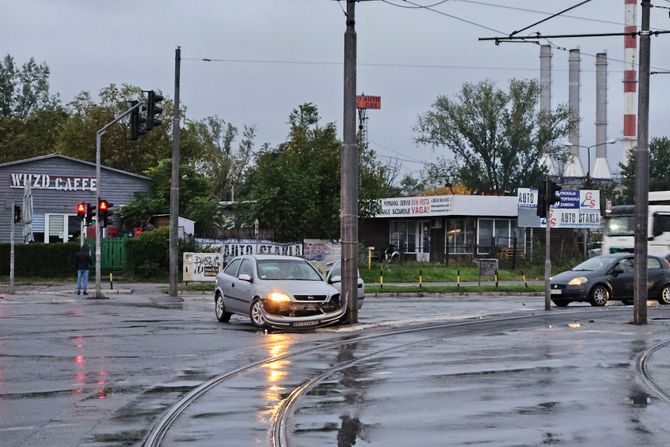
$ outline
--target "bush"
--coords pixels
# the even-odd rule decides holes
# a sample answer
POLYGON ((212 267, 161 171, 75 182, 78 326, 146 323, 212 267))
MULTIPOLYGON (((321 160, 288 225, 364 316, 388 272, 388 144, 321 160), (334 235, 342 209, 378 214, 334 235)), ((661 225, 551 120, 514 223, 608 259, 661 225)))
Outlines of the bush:
MULTIPOLYGON (((71 243, 55 243, 45 244, 41 243, 21 244, 15 244, 15 277, 29 277, 60 278, 74 276, 75 272, 74 258, 80 248, 78 243, 73 242, 71 243)), ((0 274, 9 275, 10 265, 10 244, 0 244, 0 274)))
POLYGON ((144 232, 138 237, 128 239, 126 243, 126 267, 128 275, 132 277, 151 278, 159 276, 163 277, 167 277, 169 270, 169 228, 165 227, 149 232, 144 232))

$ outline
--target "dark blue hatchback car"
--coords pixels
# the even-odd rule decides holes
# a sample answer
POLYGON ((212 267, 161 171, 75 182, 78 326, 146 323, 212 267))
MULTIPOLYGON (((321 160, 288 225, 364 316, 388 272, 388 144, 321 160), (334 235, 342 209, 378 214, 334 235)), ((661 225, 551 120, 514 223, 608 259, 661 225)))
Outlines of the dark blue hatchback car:
MULTIPOLYGON (((626 304, 632 304, 634 293, 634 282, 633 277, 635 269, 634 255, 629 253, 603 255, 591 258, 568 271, 562 272, 551 278, 550 292, 552 300, 556 306, 563 307, 574 301, 588 302, 593 306, 603 306, 610 300, 619 300, 626 304)), ((666 259, 649 255, 647 265, 649 290, 648 297, 656 299, 662 304, 670 304, 670 265, 666 259)))

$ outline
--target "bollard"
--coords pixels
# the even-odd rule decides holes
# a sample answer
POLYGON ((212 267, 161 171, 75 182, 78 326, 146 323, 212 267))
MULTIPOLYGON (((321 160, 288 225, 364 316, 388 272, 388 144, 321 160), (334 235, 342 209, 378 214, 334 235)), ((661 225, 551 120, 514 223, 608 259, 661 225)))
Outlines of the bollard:
POLYGON ((383 269, 380 269, 380 281, 379 279, 380 285, 380 289, 384 288, 383 287, 383 269))
POLYGON ((495 287, 498 287, 499 286, 498 275, 498 271, 496 268, 494 276, 495 282, 495 287))
POLYGON ((527 280, 525 275, 523 271, 521 271, 522 278, 524 282, 525 287, 528 288, 527 280))
POLYGON ((457 272, 457 286, 459 290, 459 294, 460 292, 460 269, 458 269, 457 272))
POLYGON ((110 271, 109 276, 110 286, 110 290, 113 290, 113 275, 110 271))
POLYGON ((421 289, 423 280, 422 274, 422 270, 420 270, 419 273, 419 286, 421 289))

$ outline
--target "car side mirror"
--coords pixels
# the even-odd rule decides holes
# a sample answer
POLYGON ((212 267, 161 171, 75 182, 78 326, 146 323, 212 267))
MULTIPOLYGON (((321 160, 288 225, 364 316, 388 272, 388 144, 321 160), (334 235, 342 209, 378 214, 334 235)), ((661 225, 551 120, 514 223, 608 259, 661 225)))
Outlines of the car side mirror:
POLYGON ((243 281, 252 282, 252 278, 251 275, 244 273, 240 274, 237 278, 243 281))
POLYGON ((341 282, 341 277, 340 275, 336 275, 329 278, 329 283, 333 284, 331 283, 341 282))

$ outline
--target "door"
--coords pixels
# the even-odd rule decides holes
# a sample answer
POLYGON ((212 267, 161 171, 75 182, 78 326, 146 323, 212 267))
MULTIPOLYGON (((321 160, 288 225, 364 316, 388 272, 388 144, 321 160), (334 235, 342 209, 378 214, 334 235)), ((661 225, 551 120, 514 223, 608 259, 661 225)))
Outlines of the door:
POLYGON ((416 242, 416 257, 417 261, 422 262, 428 262, 430 258, 430 221, 417 221, 416 242))
POLYGON ((224 306, 231 312, 237 308, 235 299, 232 297, 237 277, 237 272, 241 263, 241 259, 235 259, 227 265, 224 271, 222 288, 224 297, 224 306))
POLYGON ((253 269, 253 265, 250 259, 243 259, 236 277, 233 282, 233 286, 231 292, 231 297, 234 302, 235 309, 241 313, 248 314, 253 296, 252 282, 254 278, 253 269), (252 281, 243 280, 239 278, 242 274, 249 275, 252 281))
POLYGON ((648 257, 647 264, 648 281, 648 285, 649 297, 656 298, 659 294, 665 278, 665 271, 662 267, 661 263, 658 258, 652 257, 648 257))
POLYGON ((633 299, 634 287, 633 281, 634 271, 634 260, 632 257, 622 259, 617 262, 614 268, 621 271, 617 274, 612 273, 611 280, 610 280, 612 287, 612 299, 619 300, 628 300, 633 299))

